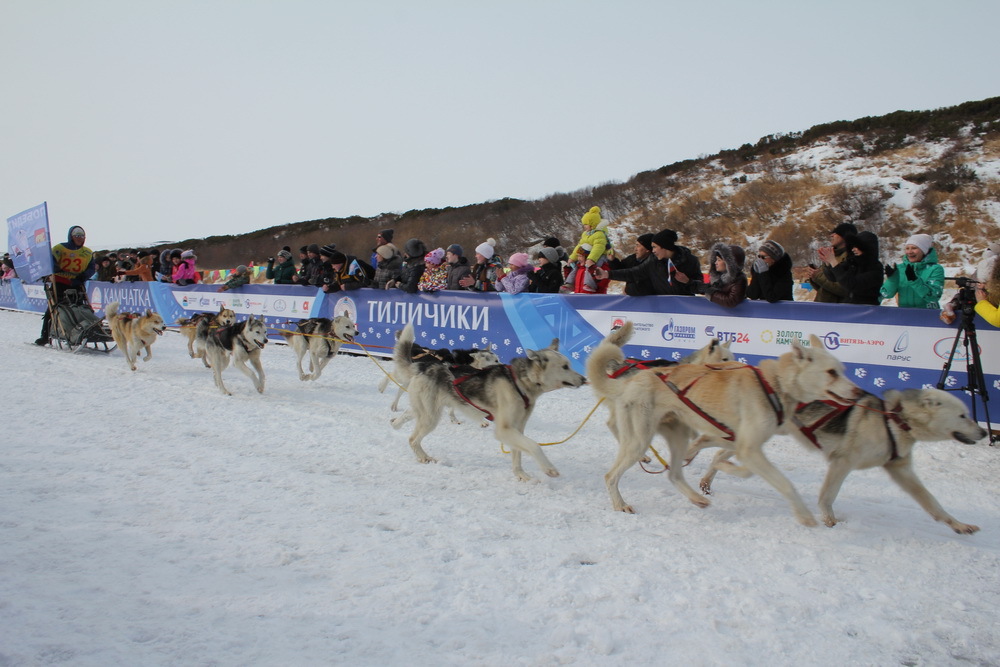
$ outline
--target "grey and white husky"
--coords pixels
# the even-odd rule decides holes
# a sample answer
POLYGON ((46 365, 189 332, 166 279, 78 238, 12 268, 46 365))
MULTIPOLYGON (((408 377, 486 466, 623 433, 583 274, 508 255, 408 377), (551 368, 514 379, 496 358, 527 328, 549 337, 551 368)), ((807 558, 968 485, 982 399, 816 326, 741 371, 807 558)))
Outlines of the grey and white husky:
POLYGON ((262 318, 251 318, 228 326, 211 329, 207 318, 198 322, 196 335, 198 344, 205 350, 205 359, 211 366, 217 387, 226 395, 232 395, 222 381, 222 373, 228 366, 231 358, 235 367, 251 378, 258 393, 263 393, 265 384, 265 375, 260 360, 261 352, 267 342, 267 328, 262 318), (247 361, 253 366, 253 370, 247 366, 247 361))
POLYGON ((527 356, 513 359, 510 364, 489 366, 457 377, 449 367, 437 361, 414 362, 412 358, 413 326, 408 323, 397 341, 394 350, 395 369, 412 375, 409 386, 410 407, 406 414, 392 420, 393 427, 398 428, 409 419, 407 415, 412 413, 416 423, 409 439, 410 446, 420 462, 426 463, 435 461, 421 448, 422 439, 436 428, 445 407, 463 411, 480 419, 484 415, 495 424, 495 437, 510 449, 514 475, 523 482, 532 479, 521 466, 522 453, 532 456, 546 475, 554 477, 560 474, 543 452, 539 444, 525 435, 524 430, 539 397, 544 393, 565 387, 579 387, 587 381, 584 376, 572 370, 568 359, 558 352, 558 339, 554 339, 549 347, 538 351, 528 350, 527 356))

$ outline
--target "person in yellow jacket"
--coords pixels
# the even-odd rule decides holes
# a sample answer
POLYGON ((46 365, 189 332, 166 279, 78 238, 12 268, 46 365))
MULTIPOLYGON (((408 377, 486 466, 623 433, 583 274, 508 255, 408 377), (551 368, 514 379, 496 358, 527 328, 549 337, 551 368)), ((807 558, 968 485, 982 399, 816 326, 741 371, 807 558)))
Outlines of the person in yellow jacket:
MULTIPOLYGON (((67 236, 67 241, 53 246, 51 250, 54 264, 51 279, 55 304, 61 300, 66 291, 74 289, 84 292, 86 283, 95 270, 94 255, 93 251, 85 246, 86 236, 85 230, 79 226, 71 226, 67 236)), ((42 346, 50 344, 50 328, 52 316, 52 305, 43 314, 42 327, 39 338, 35 341, 35 345, 42 346)))
POLYGON ((611 245, 606 234, 606 229, 609 223, 601 217, 601 209, 595 206, 582 216, 581 220, 584 230, 577 245, 569 256, 569 262, 575 262, 580 259, 584 259, 585 266, 590 269, 604 257, 611 245), (590 246, 589 252, 583 249, 584 244, 590 246))

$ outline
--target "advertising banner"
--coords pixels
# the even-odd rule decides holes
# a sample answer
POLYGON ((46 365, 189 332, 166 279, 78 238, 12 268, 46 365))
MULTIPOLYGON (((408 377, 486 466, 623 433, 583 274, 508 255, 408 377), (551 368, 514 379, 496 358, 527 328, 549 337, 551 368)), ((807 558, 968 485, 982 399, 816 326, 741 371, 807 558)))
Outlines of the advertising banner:
MULTIPOLYGON (((413 321, 417 343, 429 347, 493 349, 504 363, 530 349, 546 348, 554 338, 577 371, 584 372, 587 356, 611 329, 630 319, 636 332, 625 352, 634 358, 679 360, 714 339, 730 343, 736 359, 752 364, 783 354, 794 339, 808 345, 811 334, 846 365, 848 376, 861 388, 880 395, 885 389, 934 387, 940 382, 966 399, 972 340, 959 326, 942 324, 936 310, 798 302, 745 302, 734 308, 723 308, 701 297, 529 294, 487 294, 451 291, 410 295, 397 290, 362 289, 328 295, 314 288, 295 286, 249 285, 221 294, 214 285, 180 287, 159 283, 88 283, 88 296, 99 314, 111 301, 120 301, 124 310, 156 310, 171 324, 196 312, 215 312, 224 304, 241 318, 263 315, 274 339, 301 319, 348 314, 359 328, 358 345, 375 355, 390 356, 398 329, 413 321)), ((975 331, 988 398, 1000 400, 1000 354, 1000 331, 977 318, 975 331)), ((0 306, 40 312, 46 307, 41 287, 14 280, 0 287, 0 306)))
POLYGON ((46 202, 8 218, 8 248, 17 275, 23 281, 33 283, 53 273, 53 263, 46 202))

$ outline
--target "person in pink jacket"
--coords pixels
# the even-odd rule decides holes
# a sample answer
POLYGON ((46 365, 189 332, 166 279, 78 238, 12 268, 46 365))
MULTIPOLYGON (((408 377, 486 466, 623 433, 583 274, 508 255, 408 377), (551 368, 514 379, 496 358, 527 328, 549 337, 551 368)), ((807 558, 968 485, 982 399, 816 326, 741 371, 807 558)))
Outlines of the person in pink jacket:
POLYGON ((171 254, 171 260, 173 265, 172 274, 172 283, 183 286, 194 284, 199 281, 199 276, 195 268, 195 263, 197 258, 192 250, 188 250, 181 252, 174 250, 171 254))
POLYGON ((494 283, 496 291, 514 294, 526 291, 529 283, 529 274, 534 268, 530 265, 529 256, 525 253, 514 253, 508 261, 508 267, 498 271, 498 278, 494 283))

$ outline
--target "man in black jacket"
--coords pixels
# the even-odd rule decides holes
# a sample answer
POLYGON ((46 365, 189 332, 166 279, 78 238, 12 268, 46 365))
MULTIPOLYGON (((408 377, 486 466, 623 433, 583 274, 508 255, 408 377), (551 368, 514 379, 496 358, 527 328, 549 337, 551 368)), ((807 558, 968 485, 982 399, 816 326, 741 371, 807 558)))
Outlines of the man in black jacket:
MULTIPOLYGON (((651 261, 655 259, 651 253, 653 234, 648 233, 638 236, 635 246, 635 252, 623 259, 614 258, 609 261, 609 266, 611 270, 628 269, 638 266, 647 261, 651 261)), ((646 274, 642 274, 625 283, 624 294, 632 296, 642 296, 654 294, 653 285, 646 274)))
POLYGON ((654 294, 671 295, 695 295, 704 280, 699 261, 688 248, 676 245, 678 235, 674 230, 664 229, 654 235, 651 241, 651 251, 654 258, 632 268, 607 271, 598 268, 595 275, 601 281, 606 277, 627 282, 636 280, 639 276, 645 276, 651 283, 654 294))

